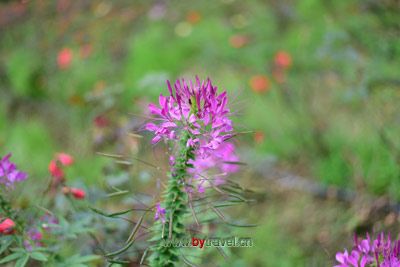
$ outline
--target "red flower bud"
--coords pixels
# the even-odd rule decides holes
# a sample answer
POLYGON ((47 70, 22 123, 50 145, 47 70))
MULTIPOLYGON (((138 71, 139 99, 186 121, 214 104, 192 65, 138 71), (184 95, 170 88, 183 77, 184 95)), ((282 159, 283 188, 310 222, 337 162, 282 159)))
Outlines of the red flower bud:
POLYGON ((274 61, 276 66, 280 67, 281 68, 285 69, 291 66, 292 64, 292 59, 290 54, 284 51, 278 51, 275 55, 274 61))
POLYGON ((5 235, 12 234, 14 231, 15 224, 14 221, 8 218, 5 219, 5 220, 0 223, 0 233, 5 235))
POLYGON ((64 173, 62 169, 58 166, 56 161, 55 160, 51 160, 48 168, 50 173, 53 177, 60 178, 64 177, 64 173))
POLYGON ((72 50, 68 48, 63 48, 63 49, 59 51, 57 58, 57 63, 59 68, 62 69, 66 69, 70 66, 72 62, 73 54, 72 50))
POLYGON ((70 188, 70 192, 73 196, 74 198, 79 199, 84 199, 86 194, 84 190, 82 189, 74 188, 70 188))
POLYGON ((69 166, 73 164, 74 163, 74 159, 71 155, 64 153, 58 153, 57 155, 57 159, 60 161, 63 166, 69 166))

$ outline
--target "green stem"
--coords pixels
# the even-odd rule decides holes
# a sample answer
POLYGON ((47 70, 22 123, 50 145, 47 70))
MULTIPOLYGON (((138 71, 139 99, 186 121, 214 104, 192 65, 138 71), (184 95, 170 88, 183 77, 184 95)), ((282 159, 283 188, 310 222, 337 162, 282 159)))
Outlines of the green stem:
POLYGON ((12 208, 11 207, 10 203, 6 200, 2 194, 0 194, 0 207, 2 211, 6 216, 12 218, 13 216, 12 208))
POLYGON ((190 159, 194 159, 193 147, 187 147, 187 142, 190 137, 189 133, 184 133, 179 142, 179 153, 172 168, 167 188, 164 194, 164 200, 163 205, 166 209, 165 217, 166 221, 163 225, 160 220, 155 223, 154 228, 154 235, 152 239, 155 243, 151 248, 152 253, 149 260, 151 267, 171 267, 176 266, 179 262, 179 248, 172 246, 165 246, 164 241, 168 239, 172 240, 176 240, 185 236, 184 216, 187 212, 187 203, 188 201, 185 189, 187 174, 187 168, 191 166, 187 163, 190 159))

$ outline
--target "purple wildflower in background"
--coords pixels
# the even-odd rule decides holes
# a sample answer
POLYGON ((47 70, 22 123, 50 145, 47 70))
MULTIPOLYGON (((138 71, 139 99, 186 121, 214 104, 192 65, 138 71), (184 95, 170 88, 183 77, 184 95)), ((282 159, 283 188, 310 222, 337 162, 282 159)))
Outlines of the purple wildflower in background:
POLYGON ((45 231, 51 231, 58 226, 59 226, 59 221, 55 216, 48 213, 47 213, 40 218, 41 226, 45 231))
POLYGON ((217 89, 209 79, 201 82, 197 77, 194 84, 191 80, 188 84, 184 79, 176 81, 173 88, 168 80, 167 82, 170 96, 159 95, 159 106, 152 104, 149 105, 149 110, 151 114, 155 115, 155 121, 145 125, 145 129, 149 131, 154 132, 155 136, 152 141, 153 145, 157 143, 161 140, 178 140, 182 131, 188 131, 192 137, 188 140, 187 145, 198 148, 199 154, 204 155, 209 151, 217 149, 221 143, 232 136, 229 132, 233 131, 231 120, 228 117, 230 112, 227 106, 227 95, 225 91, 218 95, 217 89))
POLYGON ((34 247, 41 247, 42 245, 41 240, 42 242, 43 237, 42 233, 36 228, 32 228, 27 231, 27 239, 24 240, 24 245, 25 247, 28 251, 32 251, 34 247))
POLYGON ((382 232, 375 240, 371 240, 369 235, 367 235, 367 238, 360 241, 355 237, 353 250, 349 253, 346 249, 343 253, 339 251, 336 255, 336 259, 339 264, 334 266, 335 267, 400 267, 400 240, 392 241, 389 234, 386 240, 382 232))
POLYGON ((11 153, 0 159, 0 183, 4 184, 8 187, 13 186, 15 182, 20 182, 25 180, 28 176, 26 173, 21 171, 17 169, 16 165, 9 160, 11 156, 11 153))
POLYGON ((163 224, 166 222, 166 221, 165 217, 166 209, 161 207, 160 203, 157 203, 155 207, 156 207, 155 216, 154 215, 154 220, 156 220, 156 221, 160 219, 163 224))

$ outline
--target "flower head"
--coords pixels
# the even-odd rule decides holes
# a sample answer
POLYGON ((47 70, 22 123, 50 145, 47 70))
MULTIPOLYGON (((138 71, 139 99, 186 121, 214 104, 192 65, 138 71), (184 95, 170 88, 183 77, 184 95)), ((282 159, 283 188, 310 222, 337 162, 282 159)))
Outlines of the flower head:
POLYGON ((161 207, 160 203, 158 203, 155 205, 156 209, 154 219, 155 221, 156 219, 156 221, 160 219, 163 224, 166 222, 165 216, 166 212, 166 209, 161 207))
POLYGON ((345 249, 344 253, 340 252, 336 253, 336 259, 339 264, 334 267, 365 267, 369 266, 392 267, 400 267, 400 239, 392 242, 389 234, 386 239, 383 233, 380 233, 375 240, 371 240, 369 235, 364 239, 359 242, 356 236, 353 249, 350 254, 345 249))
POLYGON ((151 143, 155 144, 162 140, 177 140, 183 131, 187 131, 191 136, 187 144, 189 146, 197 147, 200 154, 204 154, 211 150, 217 149, 220 144, 230 137, 233 130, 231 121, 229 118, 230 111, 227 107, 227 98, 226 91, 219 94, 216 87, 212 85, 211 80, 201 81, 197 78, 195 82, 186 82, 184 79, 176 81, 173 88, 168 80, 169 96, 159 95, 159 106, 153 103, 149 105, 149 110, 151 114, 155 116, 155 121, 145 124, 145 129, 156 134, 151 143))
POLYGON ((16 164, 10 161, 11 153, 0 159, 0 183, 4 184, 7 186, 13 186, 15 182, 20 182, 25 180, 28 176, 25 172, 18 170, 16 164))

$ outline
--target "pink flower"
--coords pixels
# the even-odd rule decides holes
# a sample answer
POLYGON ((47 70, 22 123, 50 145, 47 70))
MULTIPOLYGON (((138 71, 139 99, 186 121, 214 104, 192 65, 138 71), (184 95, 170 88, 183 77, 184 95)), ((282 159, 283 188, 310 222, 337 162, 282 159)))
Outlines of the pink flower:
POLYGON ((12 234, 14 232, 15 222, 9 218, 6 218, 5 220, 0 223, 0 234, 7 235, 12 234))
POLYGON ((56 157, 61 163, 64 166, 69 166, 73 164, 74 163, 74 159, 71 155, 64 153, 58 153, 56 157))
POLYGON ((48 169, 51 175, 56 178, 58 179, 62 179, 64 176, 64 172, 60 166, 58 164, 56 160, 51 160, 49 164, 48 169))
POLYGON ((72 50, 69 48, 63 48, 63 49, 59 51, 57 58, 57 63, 59 68, 62 69, 66 69, 70 66, 72 62, 73 54, 72 50))
POLYGON ((156 221, 160 219, 163 224, 166 222, 165 216, 166 212, 166 209, 161 207, 160 203, 158 203, 155 205, 156 209, 154 219, 155 221, 156 219, 156 221))
POLYGON ((371 240, 368 234, 366 239, 362 239, 360 243, 355 236, 353 251, 349 254, 346 249, 344 253, 338 252, 336 255, 336 259, 340 264, 334 267, 365 267, 369 266, 390 267, 400 267, 400 239, 392 242, 389 234, 386 240, 382 232, 375 240, 371 241, 371 240))
POLYGON ((71 188, 70 190, 72 195, 73 195, 74 198, 79 199, 84 199, 86 195, 86 193, 83 189, 75 188, 71 188))
POLYGON ((83 189, 67 187, 64 187, 62 191, 63 191, 64 194, 71 194, 74 198, 79 199, 84 199, 86 195, 86 193, 83 189))
POLYGON ((227 106, 227 96, 225 91, 218 95, 217 87, 213 86, 211 80, 200 81, 197 77, 195 82, 190 81, 186 82, 184 79, 175 81, 173 88, 168 80, 167 82, 169 93, 168 96, 159 95, 159 105, 151 103, 148 108, 151 114, 155 116, 154 121, 146 124, 145 129, 155 134, 152 143, 155 144, 162 140, 177 140, 181 135, 183 131, 189 132, 191 136, 188 142, 188 146, 196 146, 201 154, 207 153, 218 148, 221 143, 232 136, 231 132, 233 131, 231 120, 229 118, 230 112, 227 106))
POLYGON ((64 171, 62 167, 65 166, 70 166, 74 163, 74 159, 71 155, 64 153, 57 153, 54 159, 50 161, 48 168, 51 175, 59 180, 63 179, 65 175, 64 171))
POLYGON ((11 154, 9 154, 4 157, 0 159, 0 184, 4 184, 8 187, 12 187, 13 186, 15 182, 20 182, 25 180, 28 176, 25 172, 18 170, 16 164, 10 161, 11 154))

